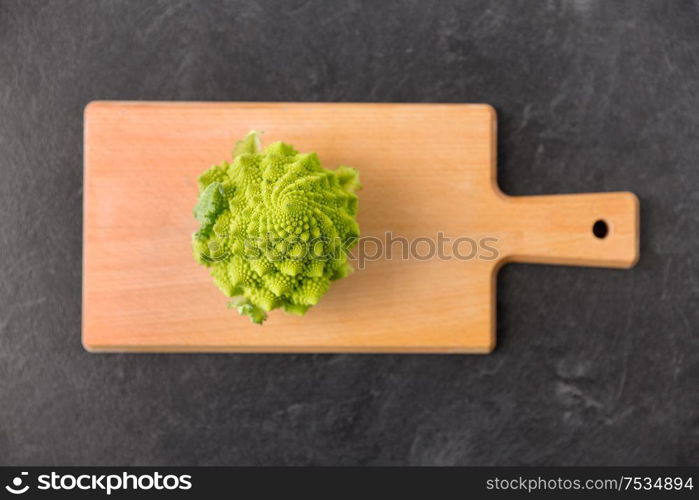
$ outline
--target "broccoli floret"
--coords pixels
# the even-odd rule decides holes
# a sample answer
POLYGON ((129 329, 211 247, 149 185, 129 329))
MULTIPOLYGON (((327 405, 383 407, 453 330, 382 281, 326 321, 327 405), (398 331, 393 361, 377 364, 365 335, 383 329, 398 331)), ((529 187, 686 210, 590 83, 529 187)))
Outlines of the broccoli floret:
POLYGON ((209 268, 216 284, 224 294, 232 298, 230 305, 259 325, 265 320, 269 311, 280 307, 290 314, 302 315, 325 294, 331 281, 347 276, 353 270, 348 261, 348 252, 358 241, 359 229, 356 218, 358 200, 355 191, 360 188, 357 170, 343 165, 334 171, 323 168, 316 154, 300 154, 290 145, 278 142, 261 149, 259 133, 253 131, 235 145, 232 163, 224 162, 209 169, 199 177, 199 199, 193 213, 202 226, 193 236, 194 258, 201 264, 209 268))

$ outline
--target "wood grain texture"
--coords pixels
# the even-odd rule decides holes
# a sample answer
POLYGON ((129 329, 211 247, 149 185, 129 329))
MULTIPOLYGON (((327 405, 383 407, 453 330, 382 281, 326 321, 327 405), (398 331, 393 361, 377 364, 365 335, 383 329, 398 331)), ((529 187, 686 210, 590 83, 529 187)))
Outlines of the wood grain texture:
MULTIPOLYGON (((629 268, 637 262, 639 241, 639 202, 632 192, 510 197, 497 188, 495 164, 495 111, 488 105, 450 104, 204 103, 93 102, 85 109, 83 344, 90 351, 416 352, 487 353, 495 347, 495 281, 499 267, 510 261, 629 268), (497 252, 479 251, 474 259, 400 257, 400 246, 393 246, 393 254, 366 263, 365 267, 333 285, 318 305, 301 318, 274 311, 262 327, 226 308, 227 300, 214 285, 207 271, 192 260, 191 235, 198 226, 191 213, 197 197, 196 177, 211 165, 229 158, 233 143, 251 129, 264 130, 263 143, 285 140, 301 151, 317 151, 324 166, 350 165, 359 169, 363 187, 360 192, 359 219, 362 235, 385 241, 387 231, 413 242, 418 238, 469 238, 478 242, 487 237, 497 252), (592 227, 596 220, 605 220, 610 232, 603 240, 593 236, 592 227)), ((462 255, 470 253, 467 239, 458 248, 462 255)), ((424 242, 415 247, 422 256, 428 247, 424 242)))

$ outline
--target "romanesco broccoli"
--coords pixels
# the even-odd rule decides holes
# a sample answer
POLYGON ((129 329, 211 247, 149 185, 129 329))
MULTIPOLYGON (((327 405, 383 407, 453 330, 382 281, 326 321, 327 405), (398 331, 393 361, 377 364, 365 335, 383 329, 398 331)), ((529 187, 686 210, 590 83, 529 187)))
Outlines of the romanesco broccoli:
POLYGON ((269 311, 280 307, 289 313, 302 315, 325 294, 331 281, 344 277, 352 271, 347 255, 359 238, 359 228, 355 218, 358 201, 355 191, 360 187, 356 169, 341 166, 334 171, 323 169, 316 154, 300 154, 290 145, 278 141, 261 150, 259 134, 253 131, 235 145, 232 163, 225 161, 208 169, 199 177, 199 198, 193 214, 202 226, 193 236, 194 257, 200 264, 209 267, 215 282, 224 294, 232 298, 231 305, 258 325, 265 320, 269 311))

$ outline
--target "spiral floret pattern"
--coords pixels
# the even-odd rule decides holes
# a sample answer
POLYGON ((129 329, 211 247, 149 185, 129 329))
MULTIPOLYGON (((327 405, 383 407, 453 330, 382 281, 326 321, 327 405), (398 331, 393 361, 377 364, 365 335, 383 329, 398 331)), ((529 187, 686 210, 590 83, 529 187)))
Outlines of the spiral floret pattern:
POLYGON ((232 163, 225 161, 208 169, 199 179, 199 199, 194 211, 201 228, 193 235, 193 250, 196 261, 209 268, 216 284, 224 294, 232 299, 230 304, 256 323, 262 323, 270 310, 281 308, 289 313, 301 315, 318 303, 333 281, 347 276, 353 269, 348 262, 348 253, 358 240, 359 228, 356 219, 358 200, 355 191, 359 188, 358 173, 354 168, 342 166, 333 171, 323 168, 317 155, 300 153, 287 143, 275 142, 262 150, 258 132, 252 132, 235 146, 232 163))

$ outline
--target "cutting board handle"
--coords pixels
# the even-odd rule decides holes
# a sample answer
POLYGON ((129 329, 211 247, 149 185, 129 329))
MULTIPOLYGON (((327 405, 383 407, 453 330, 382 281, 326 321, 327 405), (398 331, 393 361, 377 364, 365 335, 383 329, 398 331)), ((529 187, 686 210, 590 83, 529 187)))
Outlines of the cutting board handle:
POLYGON ((511 229, 517 236, 510 243, 504 257, 504 261, 627 268, 635 266, 639 255, 639 200, 633 193, 626 192, 528 196, 502 196, 511 216, 507 218, 515 226, 511 229))

